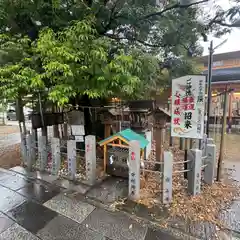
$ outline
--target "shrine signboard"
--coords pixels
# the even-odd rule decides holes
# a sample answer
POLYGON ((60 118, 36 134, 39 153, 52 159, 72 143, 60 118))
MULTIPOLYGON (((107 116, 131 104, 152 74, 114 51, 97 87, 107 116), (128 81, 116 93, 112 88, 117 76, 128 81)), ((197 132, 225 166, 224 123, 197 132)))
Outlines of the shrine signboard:
POLYGON ((204 134, 204 120, 205 98, 205 90, 206 76, 200 75, 189 75, 172 80, 172 101, 171 124, 171 136, 174 137, 193 138, 198 139, 202 139, 204 134))

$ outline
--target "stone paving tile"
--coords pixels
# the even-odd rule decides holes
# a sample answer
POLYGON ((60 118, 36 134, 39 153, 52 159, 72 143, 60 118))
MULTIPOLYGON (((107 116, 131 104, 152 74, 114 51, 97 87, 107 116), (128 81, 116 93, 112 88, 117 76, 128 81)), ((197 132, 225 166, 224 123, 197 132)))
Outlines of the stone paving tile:
POLYGON ((45 206, 69 218, 79 223, 81 223, 95 208, 95 207, 87 203, 79 201, 73 198, 69 198, 62 194, 60 194, 43 204, 45 206))
POLYGON ((178 239, 174 237, 169 234, 166 233, 159 230, 154 230, 150 228, 148 228, 146 236, 144 240, 166 240, 164 239, 169 240, 176 240, 178 239))
POLYGON ((0 240, 39 240, 39 238, 38 238, 20 226, 16 223, 15 223, 5 231, 4 232, 0 234, 0 240))
POLYGON ((7 169, 0 168, 0 181, 6 178, 11 177, 17 174, 14 173, 6 170, 7 169))
POLYGON ((46 182, 51 184, 52 183, 58 179, 58 176, 56 175, 52 175, 48 173, 44 172, 37 171, 31 172, 29 172, 26 168, 19 166, 17 166, 10 169, 14 173, 18 173, 23 175, 28 178, 33 179, 37 179, 42 180, 46 182))
POLYGON ((118 212, 114 213, 110 213, 102 209, 95 209, 83 222, 84 225, 96 231, 101 233, 107 237, 111 239, 118 240, 124 240, 131 239, 144 240, 146 234, 147 228, 147 227, 141 225, 135 221, 123 214, 118 212))
POLYGON ((83 225, 63 216, 58 216, 52 220, 42 229, 37 233, 37 236, 44 240, 100 240, 107 239, 104 236, 99 233, 88 228, 83 225))
POLYGON ((7 215, 13 219, 20 225, 29 231, 33 233, 35 233, 39 230, 43 228, 48 222, 58 215, 57 213, 41 205, 34 202, 28 201, 7 212, 7 215))
POLYGON ((20 195, 15 192, 1 186, 0 187, 0 211, 4 212, 5 213, 15 207, 25 202, 26 200, 26 198, 20 195))
POLYGON ((29 199, 33 199, 41 203, 43 203, 49 200, 55 196, 60 193, 60 188, 55 186, 51 186, 43 183, 39 181, 34 181, 36 182, 32 182, 25 187, 17 191, 19 193, 25 196, 29 199))
POLYGON ((17 190, 24 187, 30 183, 30 181, 28 179, 23 176, 19 175, 13 175, 13 176, 1 179, 0 180, 0 185, 4 186, 5 187, 10 188, 12 190, 17 190))
POLYGON ((0 233, 1 233, 11 226, 12 225, 15 223, 9 218, 5 215, 1 213, 0 214, 0 233))

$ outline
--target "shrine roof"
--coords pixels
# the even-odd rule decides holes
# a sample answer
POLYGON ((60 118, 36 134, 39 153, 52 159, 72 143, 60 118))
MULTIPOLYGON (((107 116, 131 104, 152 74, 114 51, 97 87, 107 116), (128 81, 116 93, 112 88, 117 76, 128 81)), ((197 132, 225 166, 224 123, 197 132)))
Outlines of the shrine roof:
POLYGON ((111 142, 111 138, 113 140, 117 138, 121 139, 121 138, 125 140, 128 143, 133 140, 137 140, 140 144, 140 148, 143 149, 149 144, 149 142, 146 138, 139 134, 135 132, 128 128, 113 135, 99 142, 100 145, 104 145, 110 142, 111 142))

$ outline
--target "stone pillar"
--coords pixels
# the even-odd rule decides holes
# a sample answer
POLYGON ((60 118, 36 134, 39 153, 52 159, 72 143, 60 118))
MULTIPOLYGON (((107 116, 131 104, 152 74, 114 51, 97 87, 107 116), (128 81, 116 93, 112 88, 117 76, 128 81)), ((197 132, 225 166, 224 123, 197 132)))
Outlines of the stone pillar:
POLYGON ((200 193, 201 181, 201 175, 202 157, 202 151, 198 149, 192 149, 188 151, 188 155, 187 159, 191 161, 188 164, 188 169, 190 169, 190 171, 188 173, 188 192, 192 195, 194 196, 199 194, 200 193))
POLYGON ((210 185, 212 185, 214 182, 215 173, 216 163, 216 145, 212 144, 207 144, 206 150, 206 154, 207 158, 205 159, 204 163, 207 164, 207 165, 204 170, 204 182, 210 185))
POLYGON ((37 131, 36 129, 32 129, 32 147, 33 161, 36 162, 37 156, 37 151, 38 147, 37 140, 38 140, 37 131))
POLYGON ((60 139, 58 138, 52 138, 51 140, 51 144, 52 160, 52 167, 51 172, 53 175, 57 175, 60 169, 61 164, 60 151, 60 139))
POLYGON ((38 143, 38 158, 40 162, 40 171, 44 171, 47 165, 47 140, 46 136, 39 136, 38 143))
POLYGON ((146 148, 145 151, 145 159, 148 159, 149 155, 150 156, 152 148, 152 131, 147 131, 145 134, 146 139, 150 142, 149 143, 146 148))
POLYGON ((86 167, 86 175, 87 179, 91 185, 95 183, 96 179, 96 137, 92 135, 89 135, 85 137, 85 149, 86 167))
POLYGON ((171 152, 164 151, 164 157, 163 174, 162 178, 163 180, 163 189, 162 200, 163 204, 167 204, 171 203, 172 199, 172 183, 173 165, 173 156, 171 152))
POLYGON ((71 180, 75 180, 76 172, 76 141, 74 140, 68 140, 67 143, 67 148, 68 164, 68 173, 71 180))
POLYGON ((23 165, 27 165, 27 152, 26 137, 27 136, 22 133, 21 134, 21 142, 20 146, 21 150, 21 154, 23 165))
POLYGON ((129 193, 128 195, 130 200, 138 200, 140 197, 140 146, 139 142, 134 140, 135 141, 130 141, 129 146, 129 193))
POLYGON ((26 138, 27 148, 27 156, 26 165, 28 170, 31 170, 32 169, 33 157, 33 143, 32 138, 33 138, 31 134, 29 134, 29 136, 28 134, 26 138))
POLYGON ((206 145, 208 140, 207 139, 207 134, 204 134, 203 139, 201 139, 200 143, 201 141, 199 149, 202 150, 202 156, 206 156, 206 145))

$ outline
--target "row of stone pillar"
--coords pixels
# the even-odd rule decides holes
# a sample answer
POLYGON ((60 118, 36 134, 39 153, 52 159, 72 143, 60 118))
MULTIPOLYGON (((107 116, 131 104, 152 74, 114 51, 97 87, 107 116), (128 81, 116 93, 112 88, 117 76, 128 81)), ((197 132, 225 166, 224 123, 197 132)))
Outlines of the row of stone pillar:
MULTIPOLYGON (((36 161, 36 151, 38 152, 37 157, 40 164, 40 171, 45 171, 47 166, 48 160, 49 149, 47 145, 47 140, 46 136, 38 136, 38 146, 36 150, 36 144, 34 136, 31 134, 24 136, 23 134, 21 137, 21 151, 24 165, 31 171, 33 165, 36 161)), ((94 184, 96 177, 96 137, 92 135, 85 136, 85 150, 86 172, 86 178, 90 184, 94 184)), ((75 180, 76 173, 77 169, 77 157, 76 140, 67 140, 67 162, 69 177, 71 180, 75 180)), ((57 175, 61 167, 60 138, 52 138, 50 142, 51 162, 51 174, 57 175)))
MULTIPOLYGON (((201 189, 201 177, 203 171, 203 180, 205 183, 210 185, 213 184, 215 175, 216 159, 216 147, 210 139, 206 143, 206 147, 202 150, 196 149, 192 149, 188 151, 187 160, 187 170, 174 172, 173 169, 174 162, 173 160, 173 156, 171 152, 164 151, 163 156, 162 179, 162 201, 165 205, 172 201, 172 188, 173 174, 179 174, 187 171, 188 187, 188 192, 194 196, 200 193, 201 189)), ((138 200, 140 197, 140 147, 138 141, 131 141, 129 145, 129 198, 133 200, 138 200)))

